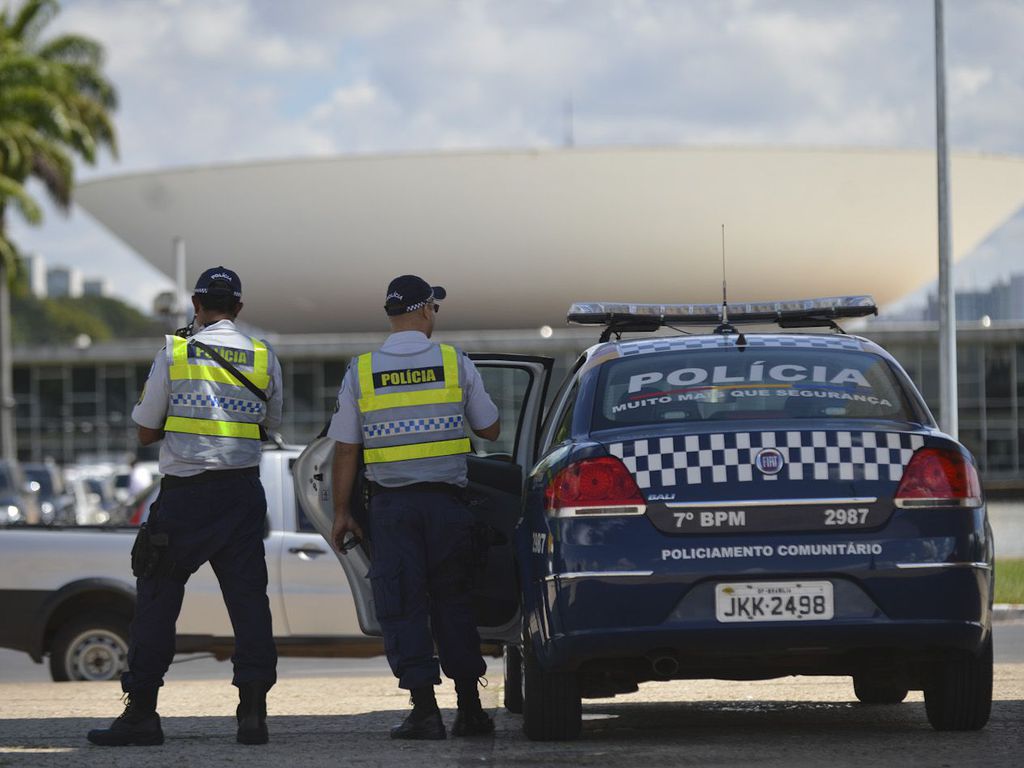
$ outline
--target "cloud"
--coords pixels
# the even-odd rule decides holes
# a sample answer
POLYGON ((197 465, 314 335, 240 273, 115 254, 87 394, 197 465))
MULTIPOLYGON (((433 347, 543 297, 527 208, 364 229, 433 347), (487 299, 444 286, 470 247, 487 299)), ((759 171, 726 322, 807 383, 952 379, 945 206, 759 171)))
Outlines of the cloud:
MULTIPOLYGON (((305 0, 300 3, 250 0, 67 0, 54 28, 90 34, 104 43, 123 102, 117 118, 123 160, 83 171, 82 177, 173 166, 340 153, 560 145, 567 131, 565 105, 571 98, 576 145, 711 144, 855 145, 929 148, 934 145, 934 71, 931 3, 860 0, 855 4, 812 0, 610 0, 449 1, 305 0)), ((1024 153, 1024 59, 1019 52, 1024 33, 1024 4, 1013 0, 949 0, 946 5, 950 137, 953 149, 1024 153)))

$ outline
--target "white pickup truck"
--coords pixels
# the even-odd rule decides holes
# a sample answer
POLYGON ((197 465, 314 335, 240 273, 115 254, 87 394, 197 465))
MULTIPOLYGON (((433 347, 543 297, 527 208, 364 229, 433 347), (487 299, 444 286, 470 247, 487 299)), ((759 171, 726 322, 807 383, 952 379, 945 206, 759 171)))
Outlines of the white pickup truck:
MULTIPOLYGON (((0 646, 24 651, 40 664, 47 655, 53 680, 117 680, 126 665, 128 627, 135 605, 135 581, 130 571, 130 552, 137 529, 91 527, 51 529, 13 527, 0 529, 0 646)), ((301 449, 268 447, 263 454, 260 471, 269 504, 265 543, 274 634, 280 655, 353 656, 380 654, 380 641, 365 637, 360 630, 349 585, 334 553, 297 505, 291 469, 301 449)), ((229 658, 234 647, 233 633, 215 575, 208 563, 190 578, 177 627, 178 652, 211 652, 219 658, 229 658)))

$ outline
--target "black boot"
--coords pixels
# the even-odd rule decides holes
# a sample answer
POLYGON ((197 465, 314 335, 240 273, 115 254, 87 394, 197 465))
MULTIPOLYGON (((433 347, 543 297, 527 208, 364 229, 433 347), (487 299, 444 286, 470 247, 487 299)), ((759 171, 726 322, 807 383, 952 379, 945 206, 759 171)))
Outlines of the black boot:
POLYGON ((391 730, 391 739, 428 740, 445 740, 447 735, 436 700, 432 685, 411 690, 414 708, 401 724, 391 730))
POLYGON ((458 737, 484 735, 494 733, 494 722, 488 714, 483 711, 479 696, 476 678, 464 680, 456 680, 455 683, 458 700, 458 708, 455 720, 452 727, 452 735, 458 737))
POLYGON ((240 703, 236 710, 236 718, 238 723, 237 742, 241 744, 252 745, 266 744, 269 740, 269 736, 266 721, 266 701, 267 685, 262 682, 251 682, 238 685, 240 703))
POLYGON ((122 714, 116 718, 108 729, 94 729, 87 734, 87 738, 91 743, 101 746, 153 746, 163 744, 164 739, 159 716, 156 710, 158 687, 129 693, 125 695, 126 706, 122 714))

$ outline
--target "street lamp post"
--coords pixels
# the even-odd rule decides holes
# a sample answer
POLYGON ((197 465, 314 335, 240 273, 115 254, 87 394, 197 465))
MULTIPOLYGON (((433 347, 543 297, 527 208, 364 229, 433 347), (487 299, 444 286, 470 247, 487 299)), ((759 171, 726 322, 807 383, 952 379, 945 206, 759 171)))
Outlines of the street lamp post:
POLYGON ((956 309, 950 250, 951 245, 949 207, 948 153, 946 133, 946 103, 943 0, 934 0, 937 146, 938 185, 938 229, 939 263, 938 295, 939 319, 940 427, 955 439, 958 434, 957 352, 956 345, 956 309))

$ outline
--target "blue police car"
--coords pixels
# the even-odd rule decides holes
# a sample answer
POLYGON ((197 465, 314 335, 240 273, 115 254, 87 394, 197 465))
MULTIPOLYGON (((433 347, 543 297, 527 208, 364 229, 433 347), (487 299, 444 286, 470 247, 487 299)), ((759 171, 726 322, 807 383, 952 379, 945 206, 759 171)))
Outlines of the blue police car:
MULTIPOLYGON (((635 691, 642 681, 705 678, 748 680, 794 675, 849 675, 858 699, 869 704, 897 704, 912 690, 923 690, 928 720, 938 730, 974 730, 986 725, 992 695, 992 539, 974 460, 963 446, 940 431, 910 379, 894 359, 871 341, 842 333, 835 321, 876 312, 870 296, 731 306, 727 315, 718 305, 574 304, 568 320, 602 327, 601 341, 580 355, 540 421, 551 360, 513 355, 481 356, 476 363, 503 411, 519 415, 509 443, 497 453, 470 455, 468 499, 495 535, 476 595, 481 637, 505 645, 505 707, 523 714, 525 734, 537 740, 573 739, 581 732, 582 700, 635 691), (664 328, 709 326, 704 334, 635 335, 664 328), (776 324, 781 332, 741 332, 743 323, 776 324), (824 333, 804 332, 813 326, 832 326, 824 333)), ((324 534, 330 531, 330 440, 312 443, 295 468, 301 504, 324 534)), ((363 632, 379 635, 367 576, 371 543, 340 559, 351 585, 363 632)))

